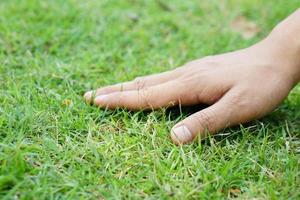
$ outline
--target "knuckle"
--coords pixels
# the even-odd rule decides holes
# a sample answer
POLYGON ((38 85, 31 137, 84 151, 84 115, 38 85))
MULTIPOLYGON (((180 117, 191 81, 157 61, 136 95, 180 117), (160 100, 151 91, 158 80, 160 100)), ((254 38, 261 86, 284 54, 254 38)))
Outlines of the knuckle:
POLYGON ((137 89, 141 89, 145 88, 146 82, 145 78, 143 77, 137 77, 133 80, 133 84, 135 85, 137 89))
POLYGON ((246 91, 241 91, 236 93, 235 93, 229 101, 229 106, 232 106, 243 107, 247 104, 247 100, 249 97, 249 96, 246 91))
POLYGON ((266 97, 259 95, 254 91, 249 89, 245 89, 245 90, 239 92, 233 95, 233 97, 229 100, 229 104, 228 107, 231 108, 231 112, 235 112, 234 116, 236 116, 239 120, 240 121, 245 122, 250 120, 248 119, 252 119, 259 118, 264 115, 263 114, 267 112, 266 110, 270 107, 266 106, 261 106, 262 104, 260 103, 268 101, 267 99, 263 99, 266 97))
POLYGON ((143 88, 143 89, 139 91, 139 101, 148 106, 149 107, 155 107, 157 103, 156 102, 158 98, 156 98, 157 94, 157 91, 154 90, 147 87, 143 88))
POLYGON ((200 126, 205 130, 205 129, 213 133, 216 122, 215 112, 214 114, 214 112, 210 110, 205 110, 207 111, 199 112, 195 117, 194 115, 195 119, 200 126))
POLYGON ((246 90, 242 91, 240 91, 232 95, 227 101, 226 105, 227 113, 230 113, 232 120, 244 121, 248 121, 247 118, 250 117, 256 116, 260 111, 259 107, 256 101, 257 97, 256 97, 250 92, 246 90))

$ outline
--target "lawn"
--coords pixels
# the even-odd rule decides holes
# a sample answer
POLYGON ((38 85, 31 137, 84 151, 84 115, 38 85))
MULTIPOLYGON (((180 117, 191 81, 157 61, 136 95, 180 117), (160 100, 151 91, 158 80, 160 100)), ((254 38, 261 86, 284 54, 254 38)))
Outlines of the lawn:
POLYGON ((132 79, 137 76, 161 72, 181 65, 188 61, 207 55, 225 52, 249 46, 266 36, 272 27, 300 6, 299 0, 213 0, 209 1, 118 0, 0 0, 0 199, 225 199, 229 198, 248 199, 300 199, 300 86, 296 87, 280 107, 265 118, 243 125, 223 130, 216 136, 181 147, 172 144, 169 138, 170 128, 179 120, 192 113, 193 109, 176 108, 172 110, 159 110, 151 112, 130 112, 122 109, 110 111, 86 105, 81 97, 85 91, 105 85, 132 79), (246 39, 238 32, 232 30, 230 23, 241 15, 260 29, 254 37, 246 39))

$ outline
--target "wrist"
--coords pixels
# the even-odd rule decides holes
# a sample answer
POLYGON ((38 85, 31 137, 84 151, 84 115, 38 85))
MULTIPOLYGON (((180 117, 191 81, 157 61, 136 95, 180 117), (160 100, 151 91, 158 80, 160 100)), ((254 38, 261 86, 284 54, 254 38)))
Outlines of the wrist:
POLYGON ((278 61, 283 66, 281 66, 293 79, 295 85, 300 81, 300 36, 299 38, 300 30, 300 25, 299 27, 300 19, 300 9, 299 9, 286 19, 277 25, 267 37, 265 40, 266 43, 268 43, 270 51, 274 51, 274 59, 278 61))
POLYGON ((288 82, 293 86, 297 84, 300 80, 300 50, 297 45, 292 45, 284 39, 281 40, 282 35, 270 35, 261 42, 267 52, 268 55, 270 60, 273 65, 278 71, 282 72, 283 76, 285 76, 288 82))
POLYGON ((285 31, 281 31, 281 27, 276 27, 267 37, 258 44, 259 47, 260 45, 267 56, 274 67, 279 70, 282 74, 292 86, 296 85, 300 80, 300 42, 297 37, 293 37, 288 34, 287 35, 285 31))

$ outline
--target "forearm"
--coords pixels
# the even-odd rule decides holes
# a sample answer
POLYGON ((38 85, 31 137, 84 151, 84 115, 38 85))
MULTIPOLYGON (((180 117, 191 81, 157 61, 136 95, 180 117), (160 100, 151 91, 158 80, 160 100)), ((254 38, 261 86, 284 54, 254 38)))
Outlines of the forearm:
POLYGON ((283 60, 286 60, 287 65, 286 66, 294 80, 295 84, 300 81, 300 9, 298 9, 283 21, 276 26, 266 39, 270 41, 271 45, 278 49, 278 55, 276 56, 282 57, 283 60))

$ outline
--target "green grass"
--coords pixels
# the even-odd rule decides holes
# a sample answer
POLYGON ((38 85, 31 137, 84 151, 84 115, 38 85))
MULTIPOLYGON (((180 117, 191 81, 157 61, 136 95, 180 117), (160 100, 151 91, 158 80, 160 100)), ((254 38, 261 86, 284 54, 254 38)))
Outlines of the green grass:
POLYGON ((223 0, 202 1, 106 0, 58 0, 54 1, 26 0, 0 0, 0 199, 188 199, 225 199, 229 198, 248 199, 300 199, 300 86, 296 87, 280 107, 264 119, 242 126, 224 130, 217 136, 189 146, 177 147, 168 139, 171 126, 191 112, 174 110, 170 111, 162 110, 151 112, 130 112, 122 110, 108 111, 86 105, 81 97, 84 91, 101 86, 131 79, 137 76, 164 71, 205 55, 220 53, 248 46, 266 36, 273 26, 283 19, 300 5, 299 0, 223 0), (257 36, 249 40, 245 40, 237 33, 231 31, 229 24, 235 17, 242 14, 259 25, 261 31, 257 36))

